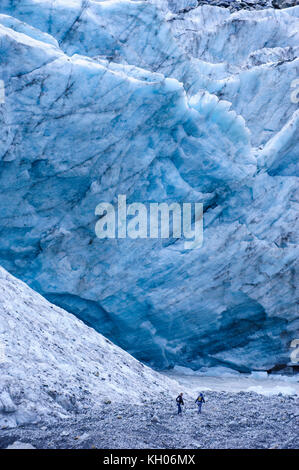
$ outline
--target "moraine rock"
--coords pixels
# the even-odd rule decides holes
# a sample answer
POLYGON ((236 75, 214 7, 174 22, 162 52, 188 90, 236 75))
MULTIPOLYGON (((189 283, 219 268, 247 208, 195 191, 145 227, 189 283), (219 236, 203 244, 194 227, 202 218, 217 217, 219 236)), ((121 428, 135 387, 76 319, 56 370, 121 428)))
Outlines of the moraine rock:
POLYGON ((37 449, 29 443, 19 442, 21 441, 16 441, 12 444, 10 445, 5 449, 10 449, 17 450, 26 449, 28 450, 37 449))

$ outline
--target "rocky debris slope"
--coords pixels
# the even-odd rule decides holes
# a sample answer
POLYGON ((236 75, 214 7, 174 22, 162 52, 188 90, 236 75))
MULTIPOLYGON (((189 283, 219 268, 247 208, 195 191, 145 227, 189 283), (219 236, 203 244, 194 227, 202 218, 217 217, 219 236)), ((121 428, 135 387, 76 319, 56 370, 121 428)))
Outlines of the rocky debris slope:
POLYGON ((231 12, 242 10, 260 10, 273 8, 278 9, 290 8, 299 4, 298 0, 151 0, 152 2, 166 10, 169 10, 174 13, 184 14, 196 9, 204 5, 223 8, 227 9, 231 12))
POLYGON ((50 0, 2 0, 0 7, 0 48, 5 86, 5 102, 0 105, 0 260, 4 267, 55 303, 72 312, 140 359, 163 369, 176 363, 190 367, 225 365, 243 371, 272 369, 290 363, 290 342, 298 336, 298 314, 296 309, 297 211, 298 103, 292 99, 298 74, 298 8, 231 11, 227 8, 204 5, 177 14, 168 6, 185 3, 155 0, 148 2, 121 0, 110 2, 50 0), (102 201, 116 203, 118 194, 127 194, 127 202, 202 202, 204 206, 204 243, 201 249, 186 250, 182 239, 99 240, 95 234, 95 207, 102 201))
POLYGON ((197 7, 198 6, 205 5, 218 6, 216 7, 228 8, 232 12, 245 9, 246 10, 259 10, 273 7, 279 9, 287 8, 292 7, 298 5, 298 0, 168 0, 168 4, 170 9, 176 12, 186 12, 197 7))
POLYGON ((0 268, 0 429, 13 427, 27 423, 35 423, 43 419, 50 423, 53 419, 65 418, 71 414, 82 413, 86 410, 100 410, 104 403, 122 403, 126 401, 137 404, 144 398, 162 397, 164 393, 175 393, 176 382, 164 377, 145 366, 69 313, 51 304, 24 284, 0 268))
POLYGON ((26 426, 15 429, 0 431, 0 448, 6 448, 18 440, 18 447, 25 443, 37 448, 108 448, 213 448, 246 448, 250 449, 265 448, 298 448, 298 397, 280 396, 267 397, 252 393, 225 393, 205 392, 206 401, 201 415, 197 415, 193 397, 187 396, 186 407, 181 418, 176 415, 175 397, 167 394, 160 399, 145 398, 139 405, 103 404, 97 414, 85 411, 85 415, 59 421, 52 424, 42 423, 36 426, 26 426))
POLYGON ((289 8, 295 6, 296 6, 299 4, 298 0, 272 0, 272 6, 275 8, 281 9, 285 8, 289 8))

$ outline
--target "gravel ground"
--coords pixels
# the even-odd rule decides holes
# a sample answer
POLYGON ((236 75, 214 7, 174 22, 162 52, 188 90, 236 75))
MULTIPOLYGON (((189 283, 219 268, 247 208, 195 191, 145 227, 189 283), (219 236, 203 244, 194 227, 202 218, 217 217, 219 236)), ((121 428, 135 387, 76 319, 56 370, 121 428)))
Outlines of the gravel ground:
POLYGON ((82 414, 48 424, 42 423, 11 429, 1 429, 0 434, 0 448, 6 448, 16 441, 30 444, 37 448, 124 448, 174 448, 298 448, 299 441, 298 436, 298 397, 290 396, 264 396, 254 393, 227 393, 205 392, 206 401, 202 414, 198 415, 193 396, 185 398, 186 405, 182 416, 177 416, 175 400, 166 396, 161 402, 145 401, 139 405, 104 403, 100 412, 82 414))

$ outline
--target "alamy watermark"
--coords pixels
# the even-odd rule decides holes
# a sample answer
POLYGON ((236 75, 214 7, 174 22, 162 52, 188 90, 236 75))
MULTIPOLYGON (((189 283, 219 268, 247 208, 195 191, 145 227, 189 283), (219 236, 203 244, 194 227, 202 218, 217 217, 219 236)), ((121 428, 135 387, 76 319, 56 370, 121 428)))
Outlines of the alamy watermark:
POLYGON ((293 339, 290 345, 291 348, 294 348, 290 355, 290 358, 293 364, 298 364, 299 362, 299 339, 293 339))
POLYGON ((5 345, 0 339, 0 364, 6 362, 5 345))
POLYGON ((192 249, 201 247, 203 240, 203 203, 181 203, 175 202, 169 203, 154 203, 144 204, 139 202, 135 202, 127 205, 126 195, 118 195, 117 204, 117 211, 112 203, 104 202, 98 204, 94 213, 100 217, 95 226, 95 232, 98 238, 103 239, 125 238, 138 239, 154 239, 161 238, 166 239, 171 237, 177 239, 184 238, 184 249, 192 249))
POLYGON ((299 77, 298 79, 294 79, 291 83, 290 87, 295 89, 291 92, 290 98, 292 103, 297 104, 299 103, 299 77))
POLYGON ((5 85, 3 80, 0 80, 0 104, 6 103, 5 102, 5 85))

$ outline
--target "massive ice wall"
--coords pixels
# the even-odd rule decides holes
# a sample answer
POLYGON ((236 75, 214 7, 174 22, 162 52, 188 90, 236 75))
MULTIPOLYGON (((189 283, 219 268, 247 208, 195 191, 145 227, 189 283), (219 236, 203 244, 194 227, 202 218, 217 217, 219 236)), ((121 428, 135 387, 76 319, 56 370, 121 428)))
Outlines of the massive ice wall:
POLYGON ((0 261, 4 267, 56 303, 70 310, 139 358, 161 368, 176 363, 193 366, 222 364, 241 369, 266 369, 289 362, 289 344, 296 335, 296 225, 297 103, 291 100, 292 85, 297 76, 298 8, 230 13, 227 9, 205 6, 177 14, 170 11, 167 2, 136 2, 128 1, 98 2, 29 0, 25 2, 3 0, 0 9, 0 50, 2 78, 5 82, 5 102, 0 105, 1 132, 0 153, 0 261), (95 235, 95 208, 100 201, 116 202, 117 194, 126 194, 129 202, 171 202, 198 201, 204 203, 204 243, 201 249, 186 251, 182 240, 99 240, 95 235))

